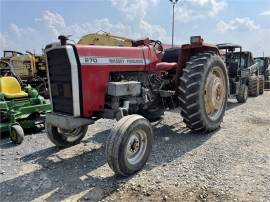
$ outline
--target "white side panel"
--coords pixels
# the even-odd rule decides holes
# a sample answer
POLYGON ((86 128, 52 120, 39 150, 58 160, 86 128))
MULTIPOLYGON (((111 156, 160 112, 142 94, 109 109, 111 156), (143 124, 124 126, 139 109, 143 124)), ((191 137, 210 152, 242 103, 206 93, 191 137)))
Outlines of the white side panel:
POLYGON ((52 109, 53 109, 53 104, 52 99, 51 88, 50 81, 49 70, 47 56, 47 50, 45 53, 46 58, 45 56, 46 62, 46 71, 48 83, 49 96, 52 109))
POLYGON ((89 56, 82 56, 84 57, 80 57, 80 62, 83 66, 85 64, 88 65, 115 65, 119 66, 122 65, 130 65, 128 66, 137 65, 146 65, 150 64, 150 60, 148 59, 145 60, 144 58, 132 58, 114 57, 107 57, 89 56))
POLYGON ((80 104, 79 91, 79 87, 78 70, 78 66, 75 55, 74 51, 72 47, 73 46, 67 45, 66 48, 69 59, 71 65, 71 69, 72 85, 73 103, 73 113, 74 117, 76 117, 80 116, 80 104))

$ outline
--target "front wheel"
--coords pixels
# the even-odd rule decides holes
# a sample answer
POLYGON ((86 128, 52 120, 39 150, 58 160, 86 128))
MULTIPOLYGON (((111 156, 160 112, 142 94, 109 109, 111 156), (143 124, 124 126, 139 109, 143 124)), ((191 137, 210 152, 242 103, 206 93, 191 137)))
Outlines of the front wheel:
POLYGON ((188 128, 192 130, 199 131, 211 131, 217 129, 220 125, 223 119, 225 111, 227 101, 228 93, 228 84, 227 71, 224 63, 220 57, 214 53, 210 52, 204 52, 191 57, 189 62, 187 62, 180 79, 179 94, 179 104, 181 109, 181 113, 183 120, 186 124, 188 128))
POLYGON ((21 144, 23 142, 24 138, 24 133, 23 128, 19 125, 13 125, 12 127, 11 125, 10 137, 11 141, 16 144, 21 144))
POLYGON ((148 120, 143 117, 139 115, 130 115, 122 118, 112 129, 106 145, 106 151, 107 161, 110 167, 117 175, 128 176, 133 174, 138 171, 142 169, 149 157, 152 147, 153 137, 153 133, 152 128, 148 120))
POLYGON ((77 144, 80 143, 80 142, 86 134, 87 132, 88 126, 84 126, 69 130, 64 129, 60 128, 57 127, 47 123, 47 135, 50 140, 57 146, 62 147, 69 147, 77 144))
POLYGON ((246 84, 242 84, 239 89, 238 94, 236 96, 237 101, 240 103, 245 103, 247 101, 248 97, 248 86, 246 84))

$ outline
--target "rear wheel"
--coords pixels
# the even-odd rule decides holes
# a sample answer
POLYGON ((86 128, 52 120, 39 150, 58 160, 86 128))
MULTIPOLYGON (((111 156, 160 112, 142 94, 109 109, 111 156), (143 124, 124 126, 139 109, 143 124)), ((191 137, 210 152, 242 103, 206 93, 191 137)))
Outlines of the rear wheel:
POLYGON ((13 125, 12 127, 11 125, 10 137, 11 141, 16 144, 21 144, 23 142, 24 138, 24 133, 23 128, 19 125, 13 125))
POLYGON ((237 101, 240 103, 245 103, 248 98, 248 86, 246 84, 242 84, 239 89, 238 94, 236 96, 237 101))
POLYGON ((59 128, 50 124, 47 124, 47 133, 48 137, 56 146, 63 147, 67 147, 75 145, 79 143, 81 143, 80 142, 86 134, 87 132, 88 126, 84 126, 69 130, 59 128))
POLYGON ((200 131, 211 131, 217 129, 220 125, 223 119, 225 111, 227 100, 228 82, 227 73, 225 65, 222 60, 219 56, 211 52, 206 52, 191 57, 190 61, 186 63, 186 66, 180 79, 179 93, 179 97, 181 110, 181 114, 186 124, 191 130, 200 131))
POLYGON ((264 92, 264 75, 259 75, 259 94, 263 94, 264 92))
POLYGON ((131 175, 142 169, 149 157, 152 147, 153 137, 153 133, 152 128, 148 120, 143 117, 139 115, 130 115, 122 118, 112 129, 106 145, 106 151, 107 161, 111 169, 118 175, 126 176, 131 175))
POLYGON ((248 93, 250 96, 254 96, 255 97, 259 95, 259 83, 258 76, 252 76, 249 78, 248 93))

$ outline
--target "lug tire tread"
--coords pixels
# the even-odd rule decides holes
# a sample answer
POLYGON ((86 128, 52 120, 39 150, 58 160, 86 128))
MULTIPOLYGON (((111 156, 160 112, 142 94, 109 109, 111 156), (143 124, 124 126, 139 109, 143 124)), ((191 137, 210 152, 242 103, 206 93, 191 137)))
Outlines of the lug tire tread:
MULTIPOLYGON (((124 117, 117 122, 111 130, 111 131, 106 143, 106 153, 107 161, 110 167, 117 175, 126 176, 130 175, 138 171, 139 170, 136 170, 132 172, 129 171, 124 167, 120 165, 119 153, 119 149, 120 147, 127 130, 128 130, 129 126, 137 121, 142 121, 149 127, 151 132, 150 136, 151 140, 147 140, 149 141, 149 151, 151 151, 152 145, 152 141, 153 133, 152 128, 148 120, 143 117, 139 115, 133 114, 135 115, 131 115, 124 117)), ((146 154, 147 156, 146 160, 147 158, 148 160, 149 154, 146 154)))
MULTIPOLYGON (((200 97, 202 92, 200 92, 201 87, 201 83, 205 72, 206 66, 208 66, 209 60, 216 55, 214 52, 203 52, 205 53, 200 53, 190 58, 189 62, 186 63, 186 66, 180 79, 179 92, 179 103, 181 110, 181 114, 183 118, 184 123, 192 130, 197 131, 211 131, 216 129, 209 127, 205 123, 204 119, 201 114, 202 114, 202 109, 200 109, 200 105, 198 101, 200 97)), ((228 83, 226 74, 225 76, 226 80, 226 86, 228 83)), ((224 66, 225 71, 226 73, 225 64, 224 66)), ((221 59, 219 60, 223 63, 221 59)), ((225 104, 226 107, 226 101, 225 104)))

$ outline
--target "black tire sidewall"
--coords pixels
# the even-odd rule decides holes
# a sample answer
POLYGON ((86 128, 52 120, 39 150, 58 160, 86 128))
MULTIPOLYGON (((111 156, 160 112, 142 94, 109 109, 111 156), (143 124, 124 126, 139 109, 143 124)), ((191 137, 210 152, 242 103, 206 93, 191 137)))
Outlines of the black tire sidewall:
POLYGON ((249 94, 250 96, 254 96, 255 97, 259 95, 259 78, 256 76, 251 76, 249 80, 249 94))
POLYGON ((259 77, 259 94, 263 94, 264 90, 264 77, 265 76, 261 75, 259 77))
POLYGON ((248 97, 248 86, 246 84, 242 84, 240 87, 238 95, 236 95, 236 98, 239 103, 245 103, 247 101, 248 97), (245 91, 247 91, 246 95, 245 92, 245 91))
POLYGON ((139 119, 135 121, 132 124, 126 128, 123 135, 122 140, 119 147, 119 157, 118 155, 119 161, 119 166, 121 171, 127 175, 133 174, 133 173, 142 169, 147 161, 149 156, 152 149, 153 139, 153 135, 151 127, 148 126, 151 124, 146 122, 148 121, 144 119, 139 119), (125 151, 129 139, 132 134, 133 130, 134 131, 140 129, 141 129, 145 131, 147 138, 147 143, 146 150, 143 157, 139 163, 135 165, 130 164, 127 160, 126 158, 125 151))

